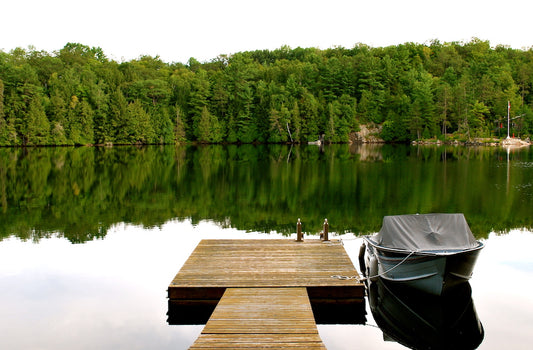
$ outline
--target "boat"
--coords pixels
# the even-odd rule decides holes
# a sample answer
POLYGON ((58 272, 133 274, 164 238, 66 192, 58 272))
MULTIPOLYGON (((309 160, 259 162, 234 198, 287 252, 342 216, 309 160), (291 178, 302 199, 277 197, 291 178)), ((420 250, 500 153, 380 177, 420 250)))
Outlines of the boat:
POLYGON ((395 284, 379 277, 373 281, 367 281, 368 287, 368 297, 372 317, 383 333, 384 340, 397 342, 411 349, 477 349, 484 339, 484 329, 476 311, 472 297, 472 290, 469 282, 460 283, 451 292, 441 296, 433 295, 408 287, 395 284))
POLYGON ((440 295, 457 285, 470 279, 480 251, 483 247, 483 243, 476 240, 471 231, 463 214, 455 213, 453 214, 424 214, 385 216, 383 220, 382 228, 377 234, 370 236, 365 236, 359 254, 359 262, 364 278, 371 279, 381 277, 385 280, 419 289, 429 294, 440 295))

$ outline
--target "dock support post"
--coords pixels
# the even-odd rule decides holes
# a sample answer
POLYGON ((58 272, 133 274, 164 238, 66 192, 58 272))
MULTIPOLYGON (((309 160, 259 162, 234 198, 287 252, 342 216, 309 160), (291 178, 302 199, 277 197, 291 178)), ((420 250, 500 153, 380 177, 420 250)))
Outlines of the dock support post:
POLYGON ((302 242, 303 240, 303 238, 301 226, 301 222, 300 218, 298 218, 297 225, 297 237, 296 241, 298 242, 302 242))
POLYGON ((326 218, 324 222, 323 229, 323 240, 325 241, 329 241, 328 235, 329 231, 329 226, 327 218, 326 218))

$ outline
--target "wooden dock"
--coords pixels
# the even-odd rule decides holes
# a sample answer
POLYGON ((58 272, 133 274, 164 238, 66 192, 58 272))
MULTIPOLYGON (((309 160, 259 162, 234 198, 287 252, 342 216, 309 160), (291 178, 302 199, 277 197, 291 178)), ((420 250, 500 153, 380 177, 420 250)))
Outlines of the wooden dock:
POLYGON ((318 334, 316 323, 364 323, 364 286, 355 279, 340 279, 332 276, 358 276, 352 262, 339 241, 308 240, 304 242, 298 242, 288 239, 270 240, 202 240, 168 287, 170 324, 200 324, 207 323, 202 333, 190 349, 209 348, 245 348, 262 347, 285 348, 297 347, 304 348, 325 348, 318 334))
POLYGON ((263 348, 275 348, 326 349, 320 338, 307 293, 305 288, 228 288, 199 337, 189 349, 218 348, 222 349, 263 348))

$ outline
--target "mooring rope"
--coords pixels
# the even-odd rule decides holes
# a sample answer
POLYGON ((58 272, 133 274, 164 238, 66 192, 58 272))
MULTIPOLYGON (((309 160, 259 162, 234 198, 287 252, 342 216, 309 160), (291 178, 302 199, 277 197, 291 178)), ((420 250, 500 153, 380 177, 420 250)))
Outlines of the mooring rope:
POLYGON ((343 240, 342 239, 338 239, 338 241, 332 241, 330 240, 326 241, 322 241, 323 244, 330 245, 339 245, 344 246, 343 240))
POLYGON ((332 275, 331 278, 337 278, 343 280, 350 280, 352 279, 357 281, 358 282, 362 282, 366 280, 371 279, 378 277, 381 277, 391 271, 395 269, 405 262, 411 256, 416 253, 415 251, 411 251, 404 259, 394 266, 387 270, 379 274, 372 276, 365 277, 353 276, 332 275))

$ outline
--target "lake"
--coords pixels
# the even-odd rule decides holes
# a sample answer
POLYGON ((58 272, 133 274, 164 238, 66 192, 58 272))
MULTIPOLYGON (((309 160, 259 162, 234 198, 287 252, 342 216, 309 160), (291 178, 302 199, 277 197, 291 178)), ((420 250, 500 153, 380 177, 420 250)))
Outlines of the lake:
MULTIPOLYGON (((333 235, 341 239, 355 266, 362 235, 378 231, 384 215, 439 212, 463 212, 475 236, 485 243, 471 278, 472 298, 486 334, 479 349, 527 349, 533 339, 529 331, 533 316, 533 299, 529 296, 533 279, 533 256, 529 251, 533 244, 533 152, 528 148, 514 150, 492 147, 420 147, 400 145, 338 145, 326 146, 245 145, 195 147, 153 146, 149 147, 0 149, 0 292, 1 328, 0 349, 185 349, 193 343, 203 326, 176 326, 167 324, 166 288, 199 241, 205 238, 292 238, 296 229, 297 218, 301 218, 306 236, 316 238, 326 217, 333 235)), ((368 309, 366 325, 318 325, 319 332, 328 349, 404 349, 402 345, 386 341, 368 309)))

